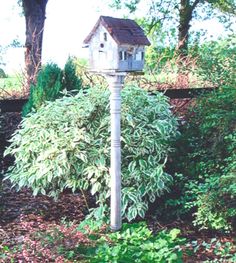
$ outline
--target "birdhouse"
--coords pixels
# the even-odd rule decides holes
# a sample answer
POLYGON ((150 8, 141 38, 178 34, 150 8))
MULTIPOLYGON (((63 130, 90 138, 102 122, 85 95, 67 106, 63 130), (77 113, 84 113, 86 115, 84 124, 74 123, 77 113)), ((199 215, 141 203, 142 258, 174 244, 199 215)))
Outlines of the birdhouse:
POLYGON ((125 19, 115 18, 107 16, 101 16, 90 33, 89 34, 84 41, 84 45, 89 48, 89 62, 91 70, 100 71, 130 72, 135 71, 142 71, 144 66, 145 45, 146 46, 151 44, 145 35, 141 27, 134 21, 129 19, 125 19))

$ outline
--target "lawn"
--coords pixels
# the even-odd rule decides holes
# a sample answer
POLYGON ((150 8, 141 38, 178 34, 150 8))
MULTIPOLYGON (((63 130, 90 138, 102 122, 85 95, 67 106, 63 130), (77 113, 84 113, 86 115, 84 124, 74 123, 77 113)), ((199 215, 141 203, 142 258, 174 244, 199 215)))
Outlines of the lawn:
POLYGON ((22 87, 23 82, 23 78, 22 75, 18 74, 20 75, 13 75, 6 78, 0 78, 0 97, 1 99, 12 98, 19 98, 24 96, 24 91, 22 87))

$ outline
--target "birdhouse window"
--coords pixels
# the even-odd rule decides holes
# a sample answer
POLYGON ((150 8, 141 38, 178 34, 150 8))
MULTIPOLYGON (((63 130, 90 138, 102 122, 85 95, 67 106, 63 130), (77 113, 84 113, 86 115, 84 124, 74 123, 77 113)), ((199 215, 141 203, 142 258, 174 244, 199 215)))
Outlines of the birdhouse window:
POLYGON ((139 52, 137 52, 135 56, 135 60, 140 61, 142 59, 140 50, 139 52))
POLYGON ((138 51, 140 52, 137 52, 135 56, 135 60, 139 61, 144 60, 144 52, 142 51, 138 51))
POLYGON ((107 33, 105 31, 104 36, 104 41, 107 41, 107 33))
POLYGON ((127 52, 125 51, 120 51, 119 54, 119 59, 122 60, 127 60, 127 52))

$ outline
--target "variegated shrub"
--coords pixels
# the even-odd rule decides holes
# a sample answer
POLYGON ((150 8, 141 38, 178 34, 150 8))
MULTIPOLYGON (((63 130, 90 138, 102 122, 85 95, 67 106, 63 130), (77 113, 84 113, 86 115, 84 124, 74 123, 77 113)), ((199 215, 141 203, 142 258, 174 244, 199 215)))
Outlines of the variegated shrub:
MULTIPOLYGON (((11 140, 11 144, 4 154, 14 155, 15 163, 6 176, 19 188, 26 187, 32 188, 34 195, 41 193, 55 197, 66 188, 77 190, 90 190, 92 194, 96 196, 99 207, 95 214, 99 216, 103 213, 110 195, 109 186, 110 178, 109 174, 110 156, 110 130, 109 91, 101 88, 93 88, 85 92, 82 91, 74 97, 66 96, 53 102, 48 102, 35 113, 30 114, 24 118, 21 124, 21 128, 17 130, 11 140)), ((170 141, 177 135, 177 121, 172 114, 166 97, 159 93, 151 96, 145 91, 136 87, 125 87, 122 92, 122 191, 122 214, 130 221, 138 216, 144 217, 147 210, 149 202, 154 202, 157 196, 161 195, 171 180, 171 176, 164 171, 166 161, 170 150, 170 141)))

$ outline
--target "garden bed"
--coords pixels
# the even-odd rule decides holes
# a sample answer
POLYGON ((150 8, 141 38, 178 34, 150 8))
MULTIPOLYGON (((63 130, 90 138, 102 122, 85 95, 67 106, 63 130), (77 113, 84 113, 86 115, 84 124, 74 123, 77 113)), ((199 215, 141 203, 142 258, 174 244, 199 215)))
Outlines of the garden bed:
MULTIPOLYGON (((4 182, 1 189, 0 196, 0 209, 1 213, 0 220, 0 262, 12 262, 9 260, 14 258, 14 262, 75 262, 70 260, 65 261, 65 258, 58 252, 57 248, 58 242, 69 250, 73 250, 72 246, 75 235, 70 236, 66 239, 66 233, 77 226, 85 217, 88 212, 83 196, 67 192, 62 194, 57 202, 51 198, 41 195, 34 197, 30 191, 26 189, 16 192, 11 186, 9 182, 4 182), (61 237, 54 237, 55 246, 51 245, 50 240, 46 243, 48 233, 55 231, 61 231, 61 237), (43 241, 36 240, 34 235, 39 234, 43 241), (46 246, 44 253, 38 253, 40 249, 43 250, 43 246, 46 246), (71 226, 66 226, 66 222, 73 222, 71 226), (51 251, 46 250, 49 246, 51 251)), ((170 229, 177 228, 181 230, 181 236, 187 239, 186 246, 183 247, 184 253, 184 257, 183 262, 203 262, 209 260, 213 260, 210 262, 232 262, 230 261, 215 261, 228 253, 235 253, 236 251, 232 249, 234 241, 234 234, 229 235, 208 231, 198 231, 188 222, 177 221, 167 224, 158 221, 149 214, 147 217, 147 223, 150 229, 155 233, 165 229, 170 229), (197 251, 194 254, 193 250, 197 251)))
MULTIPOLYGON (((74 251, 75 242, 83 242, 84 246, 88 241, 86 236, 78 236, 78 232, 74 232, 76 228, 89 212, 83 195, 79 193, 72 194, 70 191, 62 193, 57 201, 43 195, 33 196, 30 190, 24 189, 18 192, 13 188, 9 182, 3 181, 0 192, 0 262, 77 262, 79 257, 78 252, 74 251), (61 246, 64 250, 57 250, 61 246)), ((185 222, 178 220, 168 223, 162 222, 149 211, 145 219, 149 227, 155 234, 165 229, 171 229, 176 228, 181 230, 180 237, 187 239, 182 247, 184 253, 183 262, 235 262, 227 259, 236 254, 235 233, 227 234, 223 234, 219 232, 199 230, 193 227, 191 220, 185 222)), ((17 113, 9 113, 2 115, 1 120, 3 128, 1 132, 1 170, 5 171, 13 161, 10 157, 3 159, 2 154, 8 140, 19 124, 21 119, 21 115, 17 113)), ((90 195, 85 195, 90 207, 93 200, 90 195)), ((78 261, 80 262, 88 262, 90 261, 78 261)))

